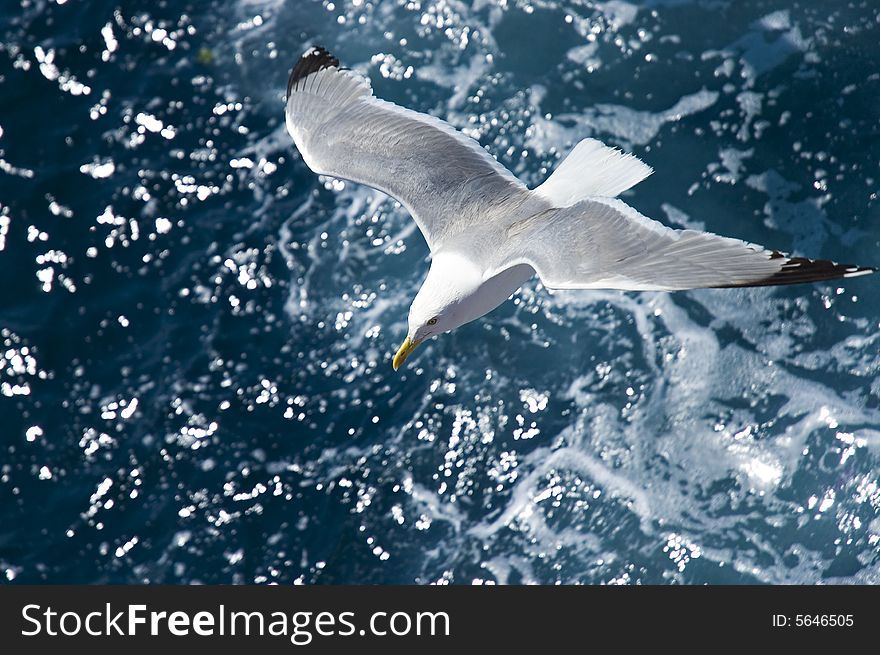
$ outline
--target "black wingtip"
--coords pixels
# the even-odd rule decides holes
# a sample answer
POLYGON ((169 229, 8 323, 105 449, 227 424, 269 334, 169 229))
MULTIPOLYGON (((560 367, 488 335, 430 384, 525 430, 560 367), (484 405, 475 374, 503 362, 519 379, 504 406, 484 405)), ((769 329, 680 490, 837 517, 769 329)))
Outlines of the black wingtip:
POLYGON ((856 277, 877 272, 877 267, 864 267, 837 263, 829 260, 813 260, 799 257, 787 258, 781 253, 774 251, 769 258, 774 259, 786 258, 785 262, 776 274, 760 280, 739 284, 723 285, 727 287, 749 287, 786 285, 817 282, 836 279, 856 277))
POLYGON ((311 74, 330 67, 339 67, 339 61, 324 48, 321 46, 313 46, 302 55, 293 68, 288 79, 287 92, 288 99, 293 88, 296 83, 311 74))

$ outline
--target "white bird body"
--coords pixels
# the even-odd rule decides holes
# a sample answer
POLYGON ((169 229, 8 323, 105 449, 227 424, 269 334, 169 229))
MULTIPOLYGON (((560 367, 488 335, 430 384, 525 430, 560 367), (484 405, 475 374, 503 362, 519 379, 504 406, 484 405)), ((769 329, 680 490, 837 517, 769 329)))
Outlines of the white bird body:
POLYGON ((527 263, 504 268, 500 272, 489 271, 475 263, 475 259, 460 251, 453 249, 442 249, 433 256, 428 274, 412 304, 411 314, 430 318, 445 313, 459 326, 481 317, 505 301, 536 273, 527 263))
POLYGON ((622 153, 592 139, 581 140, 544 183, 531 191, 474 141, 443 121, 375 98, 366 79, 339 66, 339 62, 322 48, 310 48, 294 67, 288 82, 286 126, 306 164, 317 173, 370 185, 396 198, 411 213, 432 252, 431 268, 410 309, 408 336, 394 358, 394 369, 425 339, 481 317, 499 305, 536 273, 548 288, 573 289, 673 290, 789 284, 861 275, 876 269, 791 257, 747 242, 693 230, 674 230, 644 216, 616 197, 651 174, 652 169, 633 156, 622 153))

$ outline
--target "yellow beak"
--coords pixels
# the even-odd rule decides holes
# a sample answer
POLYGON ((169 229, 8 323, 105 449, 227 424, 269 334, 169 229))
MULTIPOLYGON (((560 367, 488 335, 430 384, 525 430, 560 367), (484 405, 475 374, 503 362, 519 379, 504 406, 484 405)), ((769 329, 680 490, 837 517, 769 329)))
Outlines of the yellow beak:
POLYGON ((393 369, 396 371, 416 348, 421 342, 422 340, 412 341, 408 336, 401 345, 394 357, 392 363, 393 369))

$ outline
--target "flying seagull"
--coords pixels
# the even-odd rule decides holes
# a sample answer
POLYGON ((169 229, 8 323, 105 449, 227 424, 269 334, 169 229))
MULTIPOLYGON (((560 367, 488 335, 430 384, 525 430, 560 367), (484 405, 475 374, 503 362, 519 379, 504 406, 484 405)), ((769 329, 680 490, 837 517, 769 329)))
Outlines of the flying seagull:
POLYGON ((410 307, 407 336, 392 360, 395 371, 424 339, 452 330, 493 310, 536 273, 548 289, 674 290, 782 285, 851 277, 875 272, 874 268, 790 256, 743 241, 694 230, 675 230, 644 216, 616 197, 649 176, 653 170, 634 156, 609 147, 594 138, 580 141, 543 184, 531 190, 472 139, 438 118, 401 107, 374 97, 368 79, 340 66, 338 60, 322 47, 312 47, 296 62, 287 82, 286 125, 304 161, 316 173, 368 185, 396 198, 413 216, 431 251, 430 271, 410 307))

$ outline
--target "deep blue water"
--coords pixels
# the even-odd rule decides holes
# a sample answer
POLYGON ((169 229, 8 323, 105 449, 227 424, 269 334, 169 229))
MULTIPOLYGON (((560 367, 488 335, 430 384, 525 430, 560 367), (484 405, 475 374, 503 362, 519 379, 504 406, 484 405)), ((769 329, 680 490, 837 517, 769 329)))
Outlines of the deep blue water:
POLYGON ((697 226, 801 255, 877 266, 880 241, 880 9, 875 2, 675 0, 590 2, 310 1, 131 2, 30 0, 3 3, 0 20, 0 579, 17 582, 312 583, 880 583, 880 293, 877 278, 785 288, 658 293, 548 292, 533 280, 493 314, 423 346, 406 369, 394 374, 389 359, 405 333, 408 306, 427 269, 427 248, 405 211, 376 191, 314 176, 298 156, 283 127, 283 92, 290 64, 311 44, 325 44, 343 63, 368 73, 379 96, 441 117, 468 131, 531 186, 579 139, 590 136, 634 152, 657 171, 624 198, 643 213, 675 226, 697 226))

